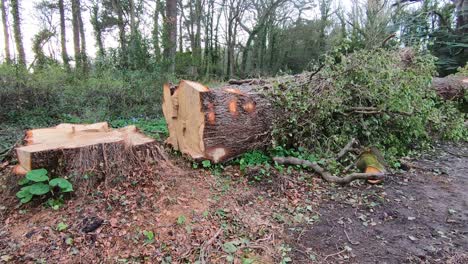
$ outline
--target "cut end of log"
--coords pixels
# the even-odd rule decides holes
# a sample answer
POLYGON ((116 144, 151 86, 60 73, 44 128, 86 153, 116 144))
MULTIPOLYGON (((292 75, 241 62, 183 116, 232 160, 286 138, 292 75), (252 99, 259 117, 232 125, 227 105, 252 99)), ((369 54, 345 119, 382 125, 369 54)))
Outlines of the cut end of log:
POLYGON ((109 129, 107 122, 88 125, 76 124, 61 124, 55 127, 30 130, 26 134, 26 145, 21 147, 16 148, 19 164, 15 169, 16 174, 24 174, 28 171, 40 168, 53 169, 58 166, 59 161, 64 152, 75 152, 85 148, 100 145, 122 144, 128 148, 131 148, 146 145, 155 142, 155 140, 146 136, 139 132, 135 126, 130 126, 119 129, 109 129))
POLYGON ((163 92, 164 98, 162 107, 170 135, 166 141, 169 145, 194 159, 208 159, 215 163, 222 162, 236 157, 249 150, 262 148, 269 144, 271 118, 271 110, 270 103, 259 94, 250 92, 250 87, 232 85, 212 90, 202 84, 191 81, 182 80, 172 93, 170 84, 163 85, 163 92))

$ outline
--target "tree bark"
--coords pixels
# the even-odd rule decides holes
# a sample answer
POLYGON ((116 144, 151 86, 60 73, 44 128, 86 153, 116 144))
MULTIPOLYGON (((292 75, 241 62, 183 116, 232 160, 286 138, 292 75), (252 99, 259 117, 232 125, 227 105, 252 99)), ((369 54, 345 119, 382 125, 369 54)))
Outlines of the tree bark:
POLYGON ((170 73, 175 73, 175 59, 177 44, 177 0, 166 0, 166 13, 165 22, 164 27, 165 25, 164 50, 164 56, 168 63, 168 69, 170 73))
POLYGON ((77 4, 77 17, 79 26, 80 40, 81 48, 80 46, 80 51, 82 68, 83 72, 87 72, 88 68, 88 61, 86 49, 86 39, 84 26, 81 13, 81 5, 80 0, 76 0, 77 4))
POLYGON ((159 15, 161 11, 163 8, 161 2, 161 0, 156 0, 156 5, 154 13, 153 24, 153 29, 152 33, 153 43, 154 53, 157 61, 159 61, 161 55, 159 35, 160 34, 159 19, 159 15))
POLYGON ((72 8, 72 23, 73 37, 74 51, 75 65, 75 69, 82 69, 81 47, 80 46, 80 23, 78 18, 78 14, 79 8, 78 0, 71 0, 72 8))
POLYGON ((11 58, 9 40, 9 33, 8 20, 7 13, 6 0, 1 0, 0 5, 1 3, 1 9, 2 21, 4 37, 4 42, 5 60, 8 64, 9 63, 11 62, 11 58))
POLYGON ((118 0, 112 0, 112 6, 114 10, 117 14, 117 23, 119 30, 119 38, 121 53, 122 60, 126 65, 126 56, 127 52, 125 36, 125 25, 123 16, 123 12, 121 4, 118 0))
POLYGON ((14 35, 16 47, 18 54, 18 63, 25 66, 26 65, 26 61, 24 48, 23 44, 21 28, 21 23, 19 5, 19 0, 11 0, 11 6, 12 10, 13 22, 14 35))
POLYGON ((63 63, 66 69, 69 70, 70 68, 69 63, 69 59, 67 50, 66 45, 66 34, 65 15, 64 4, 64 0, 59 0, 58 5, 60 17, 60 29, 61 35, 60 42, 61 40, 62 57, 63 63))
POLYGON ((211 90, 201 84, 189 81, 182 81, 177 88, 165 84, 164 91, 163 111, 167 121, 170 134, 167 143, 172 145, 176 149, 188 155, 194 159, 208 159, 215 163, 230 160, 249 150, 264 148, 270 144, 272 109, 269 101, 262 95, 249 87, 229 85, 219 89, 211 90))

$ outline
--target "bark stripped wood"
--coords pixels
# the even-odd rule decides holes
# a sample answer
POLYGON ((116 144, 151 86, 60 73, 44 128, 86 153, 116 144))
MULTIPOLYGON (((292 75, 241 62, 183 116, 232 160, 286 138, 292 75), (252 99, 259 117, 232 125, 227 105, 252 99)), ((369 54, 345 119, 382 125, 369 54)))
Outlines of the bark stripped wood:
POLYGON ((196 82, 188 81, 181 81, 177 89, 168 85, 164 85, 164 94, 163 111, 167 122, 170 135, 166 142, 176 149, 196 160, 207 159, 215 163, 229 160, 238 156, 249 150, 263 148, 270 143, 271 123, 271 107, 269 102, 263 95, 258 93, 249 86, 241 86, 229 85, 213 90, 196 82))
POLYGON ((15 170, 19 174, 24 173, 30 170, 40 168, 45 168, 49 170, 53 170, 63 165, 68 166, 72 166, 76 169, 95 169, 96 166, 106 165, 106 160, 111 159, 110 155, 125 157, 128 160, 123 162, 129 162, 131 152, 143 151, 148 149, 156 141, 139 132, 135 126, 129 126, 119 129, 109 129, 107 122, 88 125, 70 124, 61 124, 55 127, 51 128, 36 129, 28 131, 25 138, 25 145, 17 148, 16 151, 19 164, 15 170), (121 154, 128 151, 129 155, 121 154), (106 150, 110 151, 107 156, 106 150))
POLYGON ((279 164, 288 165, 295 165, 304 166, 313 170, 322 177, 325 181, 343 185, 348 184, 353 181, 361 179, 364 180, 382 180, 386 174, 381 172, 375 173, 355 173, 349 174, 344 177, 339 177, 331 174, 316 163, 301 159, 293 157, 274 157, 273 160, 279 164))

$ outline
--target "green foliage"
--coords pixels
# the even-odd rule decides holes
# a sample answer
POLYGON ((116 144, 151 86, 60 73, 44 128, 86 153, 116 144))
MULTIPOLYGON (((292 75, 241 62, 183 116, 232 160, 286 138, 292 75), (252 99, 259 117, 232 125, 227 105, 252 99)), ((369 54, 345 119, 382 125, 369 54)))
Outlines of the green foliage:
MULTIPOLYGON (((19 181, 19 185, 24 186, 16 194, 17 198, 19 198, 21 203, 27 203, 32 200, 33 196, 41 196, 50 193, 54 194, 53 189, 58 187, 58 194, 72 192, 73 190, 72 184, 67 180, 63 178, 56 178, 49 180, 49 177, 47 175, 47 170, 43 169, 36 169, 28 172, 25 177, 19 181)), ((60 205, 52 200, 53 201, 49 200, 48 203, 51 207, 55 209, 60 207, 60 205)))
POLYGON ((379 49, 372 51, 362 50, 336 60, 336 56, 326 58, 324 68, 310 82, 307 74, 300 79, 295 78, 279 80, 271 93, 278 111, 283 115, 275 121, 273 135, 278 146, 283 149, 301 149, 327 156, 337 153, 353 136, 365 145, 373 145, 383 150, 389 158, 404 155, 414 148, 424 146, 433 134, 453 140, 466 140, 468 135, 463 123, 464 116, 450 103, 442 102, 429 87, 434 71, 434 61, 431 56, 410 54, 409 62, 401 58, 398 52, 379 49))
POLYGON ((149 231, 145 230, 144 229, 143 234, 145 237, 145 244, 150 244, 154 242, 154 240, 155 236, 153 231, 149 231))
POLYGON ((164 76, 159 73, 157 69, 141 70, 119 70, 108 65, 100 69, 93 71, 88 76, 78 76, 63 69, 59 66, 53 65, 31 73, 16 65, 0 64, 0 82, 2 86, 0 93, 0 104, 2 108, 0 112, 0 123, 18 124, 24 127, 46 126, 60 122, 92 122, 106 120, 137 118, 135 119, 155 118, 161 115, 160 108, 162 93, 160 88, 165 80, 164 76))
POLYGON ((62 222, 61 222, 57 224, 56 230, 60 232, 65 231, 68 227, 68 225, 62 222))
POLYGON ((179 216, 177 219, 177 223, 178 225, 182 225, 185 224, 186 220, 186 217, 183 215, 179 216))
POLYGON ((205 168, 210 168, 211 166, 212 165, 210 160, 203 160, 202 162, 202 166, 205 168))
POLYGON ((117 119, 110 122, 111 126, 118 128, 130 125, 134 125, 146 134, 155 137, 153 138, 161 139, 168 136, 168 132, 166 122, 164 118, 158 118, 154 119, 146 118, 132 118, 128 119, 117 119))
POLYGON ((259 165, 263 165, 268 164, 271 160, 270 156, 267 155, 263 152, 256 150, 255 150, 243 154, 240 158, 236 159, 235 163, 237 161, 240 166, 240 170, 245 170, 246 167, 259 165))
MULTIPOLYGON (((47 170, 43 169, 37 169, 31 171, 26 174, 26 179, 30 181, 37 182, 43 182, 49 180, 49 178, 47 175, 47 170)), ((21 185, 23 185, 22 183, 21 185)))

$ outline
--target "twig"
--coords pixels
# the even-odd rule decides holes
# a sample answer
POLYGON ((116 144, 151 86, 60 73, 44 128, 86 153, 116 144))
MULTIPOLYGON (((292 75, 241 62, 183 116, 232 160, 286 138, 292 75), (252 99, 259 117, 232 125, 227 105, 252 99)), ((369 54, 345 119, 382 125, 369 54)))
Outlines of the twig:
POLYGON ((396 36, 396 33, 393 33, 391 34, 387 37, 385 38, 381 45, 382 47, 385 46, 388 41, 396 36))
POLYGON ((200 262, 201 264, 205 264, 206 263, 204 254, 205 254, 206 249, 210 246, 219 235, 222 231, 224 229, 220 228, 219 229, 212 238, 211 238, 207 241, 202 244, 200 251, 200 262))
POLYGON ((310 81, 311 83, 313 77, 319 72, 322 70, 325 65, 326 64, 322 64, 316 71, 311 74, 309 78, 309 82, 308 82, 310 85, 310 81))
POLYGON ((344 228, 344 232, 349 243, 353 245, 358 245, 361 243, 358 241, 352 241, 349 237, 345 229, 344 228))
POLYGON ((299 165, 304 166, 310 168, 320 175, 322 178, 328 182, 331 182, 343 185, 348 184, 353 181, 359 179, 370 180, 368 179, 375 180, 382 180, 386 173, 355 173, 349 174, 342 178, 331 174, 316 163, 301 159, 293 157, 274 157, 273 160, 279 164, 290 165, 299 165))
POLYGON ((324 261, 329 257, 338 255, 346 251, 346 249, 343 249, 343 250, 336 253, 335 253, 325 256, 324 261))

